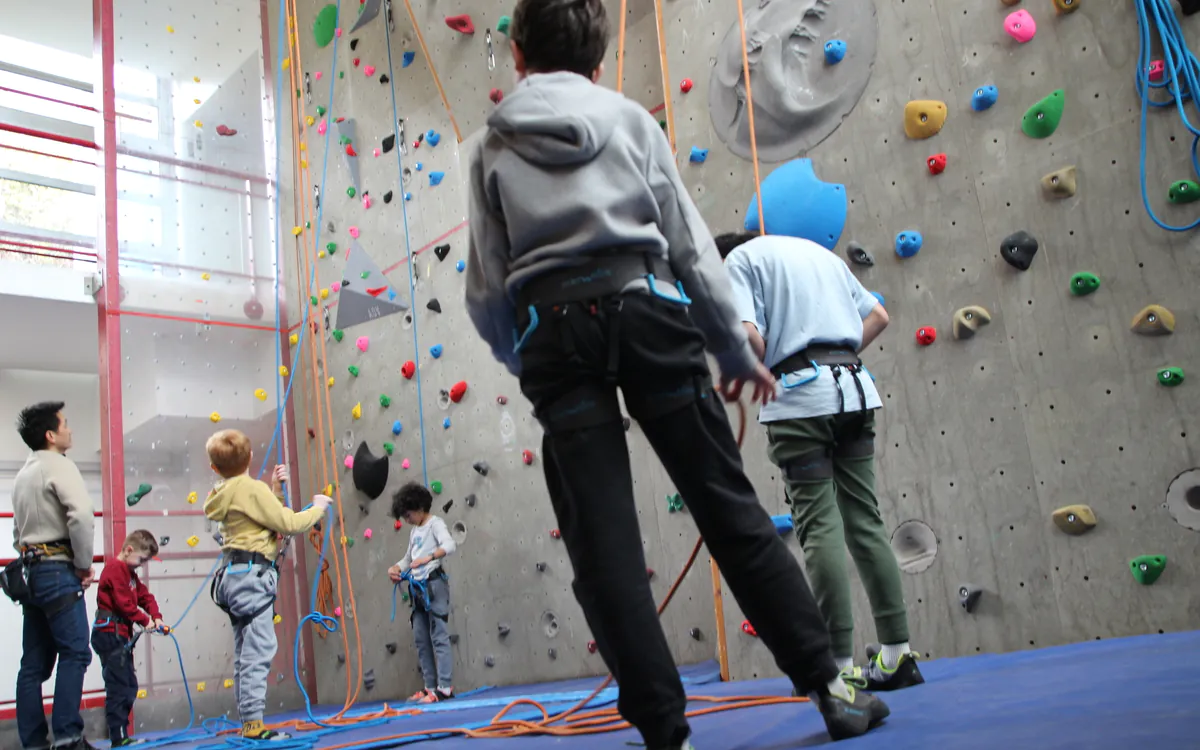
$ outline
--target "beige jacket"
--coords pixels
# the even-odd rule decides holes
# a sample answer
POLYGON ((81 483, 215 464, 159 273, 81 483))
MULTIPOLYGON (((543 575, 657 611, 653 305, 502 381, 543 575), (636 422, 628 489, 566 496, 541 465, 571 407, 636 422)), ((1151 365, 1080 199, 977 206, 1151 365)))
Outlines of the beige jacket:
POLYGON ((77 569, 89 569, 92 565, 94 542, 94 507, 81 474, 75 463, 65 456, 53 451, 35 451, 15 478, 12 496, 14 519, 14 547, 19 551, 23 545, 46 543, 70 539, 73 555, 52 555, 49 560, 72 561, 77 569))
POLYGON ((241 550, 261 553, 273 561, 279 555, 278 535, 293 535, 305 532, 321 520, 323 514, 319 508, 313 507, 305 511, 295 512, 285 506, 266 483, 244 474, 226 480, 216 487, 205 502, 204 510, 207 518, 219 522, 224 550, 241 550))

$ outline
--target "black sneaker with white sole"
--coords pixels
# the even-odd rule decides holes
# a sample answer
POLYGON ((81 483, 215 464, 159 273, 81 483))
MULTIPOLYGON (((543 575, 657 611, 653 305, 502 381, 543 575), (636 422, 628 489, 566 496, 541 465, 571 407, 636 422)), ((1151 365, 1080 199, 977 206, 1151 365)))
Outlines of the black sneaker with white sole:
POLYGON ((883 721, 890 714, 890 710, 884 702, 867 692, 857 689, 852 684, 845 684, 850 697, 850 701, 823 690, 809 695, 810 699, 822 715, 828 732, 835 741, 863 735, 883 721))

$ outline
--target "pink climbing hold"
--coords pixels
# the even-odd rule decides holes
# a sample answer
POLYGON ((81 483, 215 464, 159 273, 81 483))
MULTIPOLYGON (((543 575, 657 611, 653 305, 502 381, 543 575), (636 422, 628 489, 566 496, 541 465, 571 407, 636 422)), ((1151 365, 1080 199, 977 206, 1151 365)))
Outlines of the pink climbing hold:
POLYGON ((317 127, 317 131, 319 135, 325 135, 327 131, 327 124, 325 120, 322 120, 317 127))
POLYGON ((368 540, 372 538, 373 534, 372 529, 368 528, 363 531, 363 537, 368 540))
POLYGON ((373 76, 376 69, 374 65, 365 65, 363 69, 364 74, 369 77, 373 76))
POLYGON ((342 609, 340 606, 336 606, 334 610, 334 614, 337 618, 342 616, 342 609))
POLYGON ((339 27, 335 29, 335 36, 339 38, 342 36, 342 29, 339 27))
POLYGON ((401 464, 402 468, 406 470, 409 469, 411 465, 409 460, 408 459, 404 459, 401 464))
POLYGON ((337 281, 331 283, 330 288, 332 292, 339 292, 341 287, 341 282, 337 281))
POLYGON ((315 79, 319 81, 322 78, 323 74, 321 71, 316 71, 314 74, 315 79))
POLYGON ((364 209, 368 209, 371 207, 372 203, 371 199, 369 195, 363 195, 363 203, 364 209))
POLYGON ((1022 9, 1013 12, 1006 17, 1004 27, 1007 33, 1019 43, 1026 43, 1033 39, 1037 30, 1036 22, 1026 10, 1022 9))
POLYGON ((502 90, 498 88, 492 88, 489 93, 489 99, 495 104, 499 104, 503 99, 504 95, 502 90))
POLYGON ((344 465, 346 469, 352 469, 354 464, 354 457, 351 455, 347 455, 344 460, 344 465))
POLYGON ((369 337, 365 336, 360 336, 356 341, 356 345, 359 350, 365 353, 368 349, 369 345, 369 337))
POLYGON ((352 238, 357 239, 360 235, 359 229, 355 226, 351 226, 348 231, 352 238))
POLYGON ((380 156, 381 152, 379 148, 374 148, 373 151, 373 156, 376 157, 380 156))
POLYGON ((1163 80, 1165 69, 1165 65, 1163 60, 1154 60, 1149 67, 1148 72, 1149 80, 1153 82, 1160 82, 1163 80))

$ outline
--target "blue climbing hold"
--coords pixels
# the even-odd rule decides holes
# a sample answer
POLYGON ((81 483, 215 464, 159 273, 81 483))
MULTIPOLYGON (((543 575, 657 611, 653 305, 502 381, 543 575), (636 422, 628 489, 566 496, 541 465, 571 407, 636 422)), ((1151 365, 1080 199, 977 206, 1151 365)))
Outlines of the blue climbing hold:
POLYGON ((396 297, 396 292, 393 290, 389 288, 388 293, 389 301, 394 301, 396 297))
MULTIPOLYGON (((763 205, 767 234, 791 236, 810 240, 831 250, 836 246, 845 226, 847 211, 846 191, 843 185, 823 182, 815 176, 811 159, 803 158, 786 162, 777 168, 762 181, 763 205)), ((747 210, 744 227, 747 232, 759 232, 758 199, 754 195, 747 210)))
POLYGON ((435 186, 439 185, 442 181, 444 177, 444 173, 439 171, 437 172, 431 172, 429 175, 429 182, 431 186, 435 186))
POLYGON ((423 165, 420 161, 415 164, 415 170, 419 172, 423 170, 423 165))
POLYGON ((777 533, 781 535, 792 531, 794 528, 793 520, 790 514, 772 515, 771 519, 774 524, 777 533))
POLYGON ((431 347, 430 352, 433 358, 437 359, 442 355, 443 351, 443 345, 437 344, 431 347))
POLYGON ((444 429, 449 429, 451 425, 451 421, 449 417, 445 417, 443 420, 442 425, 444 429))
POLYGON ((883 295, 877 292, 872 291, 871 293, 877 300, 880 305, 885 305, 885 300, 883 295))
POLYGON ((976 89, 972 97, 971 104, 974 111, 983 111, 988 109, 994 105, 998 98, 998 90, 996 86, 992 85, 986 85, 976 89))
POLYGON ((844 59, 847 49, 847 44, 842 40, 836 39, 825 42, 824 49, 825 60, 828 65, 835 65, 844 59))
POLYGON ((393 423, 392 428, 392 434, 397 435, 401 434, 402 430, 402 423, 398 420, 393 423))
POLYGON ((923 244, 923 237, 919 232, 913 231, 904 231, 897 234, 895 241, 895 252, 902 258, 910 258, 917 254, 920 250, 923 244))
POLYGON ((436 147, 440 141, 441 136, 437 132, 430 128, 425 135, 425 141, 432 147, 436 147))
POLYGON ((460 259, 456 263, 456 270, 461 273, 465 270, 466 266, 465 261, 460 259))
POLYGON ((709 151, 707 148, 703 149, 693 146, 690 152, 689 161, 693 163, 703 163, 706 161, 709 151))
POLYGON ((402 59, 402 68, 406 68, 414 62, 415 58, 415 51, 404 51, 402 59))
POLYGON ((404 195, 404 199, 406 202, 412 200, 412 194, 408 192, 407 191, 404 195))

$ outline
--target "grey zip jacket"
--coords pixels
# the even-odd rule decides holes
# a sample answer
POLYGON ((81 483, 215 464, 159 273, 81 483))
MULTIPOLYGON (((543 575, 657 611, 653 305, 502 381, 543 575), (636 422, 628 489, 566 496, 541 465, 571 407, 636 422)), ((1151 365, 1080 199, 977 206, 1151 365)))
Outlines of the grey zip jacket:
MULTIPOLYGON (((757 363, 732 300, 731 286, 711 234, 680 178, 668 141, 654 118, 640 105, 575 73, 560 72, 527 76, 492 112, 482 139, 470 156, 469 249, 465 295, 469 316, 495 356, 514 375, 520 375, 520 356, 514 352, 517 293, 523 284, 542 274, 575 264, 588 255, 629 245, 630 252, 654 251, 666 260, 692 302, 689 313, 702 331, 723 375, 730 378, 748 375, 757 363)), ((667 296, 678 296, 671 285, 663 285, 667 296)))

